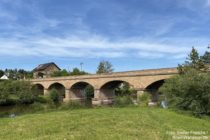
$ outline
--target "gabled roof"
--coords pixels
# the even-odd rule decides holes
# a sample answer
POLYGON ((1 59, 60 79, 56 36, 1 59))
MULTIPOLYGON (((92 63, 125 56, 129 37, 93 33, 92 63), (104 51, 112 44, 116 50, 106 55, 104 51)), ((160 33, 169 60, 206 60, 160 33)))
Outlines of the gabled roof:
POLYGON ((3 80, 8 80, 8 77, 5 75, 3 75, 0 79, 3 80))
POLYGON ((36 67, 33 71, 40 71, 44 70, 50 66, 53 65, 59 69, 60 70, 61 70, 54 62, 50 62, 50 63, 41 64, 36 67))

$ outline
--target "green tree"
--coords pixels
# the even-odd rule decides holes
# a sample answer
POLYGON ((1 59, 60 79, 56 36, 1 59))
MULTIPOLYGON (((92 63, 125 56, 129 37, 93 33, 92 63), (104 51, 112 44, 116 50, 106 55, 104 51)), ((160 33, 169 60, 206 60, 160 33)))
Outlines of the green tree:
POLYGON ((68 71, 65 69, 64 69, 60 71, 56 71, 51 74, 52 77, 58 77, 65 76, 69 76, 70 75, 68 71))
POLYGON ((101 61, 98 66, 97 71, 96 73, 99 74, 105 73, 109 73, 113 72, 112 64, 110 62, 106 61, 101 61))
POLYGON ((130 87, 128 83, 125 82, 123 83, 118 87, 115 89, 115 95, 118 96, 131 96, 131 95, 136 93, 136 91, 134 89, 130 87))
POLYGON ((4 71, 2 70, 0 70, 0 76, 1 78, 4 74, 4 71))
POLYGON ((160 88, 160 92, 164 94, 165 95, 170 107, 177 108, 179 109, 192 111, 195 115, 199 115, 203 114, 210 115, 210 75, 207 73, 201 73, 194 69, 192 69, 181 75, 178 75, 170 79, 166 80, 166 83, 160 88))
POLYGON ((49 94, 50 99, 55 103, 58 103, 60 100, 59 93, 56 89, 52 89, 49 94))
MULTIPOLYGON (((206 64, 210 64, 210 52, 208 51, 206 51, 202 57, 201 57, 204 63, 206 64)), ((209 46, 208 49, 210 48, 209 46)))
POLYGON ((69 75, 84 75, 89 74, 87 72, 83 71, 81 71, 77 68, 73 68, 73 71, 69 73, 71 74, 69 75))
POLYGON ((193 48, 190 54, 187 59, 183 65, 179 65, 178 69, 180 74, 170 79, 166 80, 166 81, 160 89, 160 92, 164 95, 165 95, 170 107, 173 107, 181 109, 190 111, 197 115, 206 114, 206 115, 210 115, 210 77, 208 69, 206 69, 205 61, 203 61, 208 59, 203 59, 203 56, 199 56, 199 55, 195 49, 193 48))
POLYGON ((0 105, 9 105, 17 103, 25 104, 32 103, 34 100, 34 96, 31 89, 31 85, 30 82, 26 81, 13 81, 7 80, 5 81, 1 81, 0 84, 0 105))
POLYGON ((178 68, 179 74, 183 74, 187 72, 188 70, 193 69, 200 71, 202 71, 206 69, 205 65, 203 61, 202 56, 199 56, 199 54, 195 48, 193 47, 190 53, 187 58, 187 59, 184 64, 179 65, 181 64, 179 64, 177 70, 178 68))

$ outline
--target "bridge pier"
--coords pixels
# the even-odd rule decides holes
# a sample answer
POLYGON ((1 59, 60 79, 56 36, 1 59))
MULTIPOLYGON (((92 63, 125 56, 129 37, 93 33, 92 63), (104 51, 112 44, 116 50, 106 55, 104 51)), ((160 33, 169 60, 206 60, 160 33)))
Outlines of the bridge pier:
POLYGON ((70 90, 69 89, 65 89, 65 99, 64 97, 63 101, 66 102, 70 101, 70 90))
POLYGON ((44 94, 45 96, 48 95, 48 89, 44 88, 44 94))
POLYGON ((136 89, 137 93, 137 101, 139 101, 139 99, 144 93, 145 92, 144 89, 136 89))
POLYGON ((105 90, 95 89, 94 93, 94 97, 92 101, 92 105, 96 105, 94 106, 101 105, 109 105, 113 103, 113 91, 111 90, 105 90))
POLYGON ((95 89, 94 92, 94 98, 92 100, 92 105, 98 106, 96 105, 101 105, 100 94, 100 89, 95 89))

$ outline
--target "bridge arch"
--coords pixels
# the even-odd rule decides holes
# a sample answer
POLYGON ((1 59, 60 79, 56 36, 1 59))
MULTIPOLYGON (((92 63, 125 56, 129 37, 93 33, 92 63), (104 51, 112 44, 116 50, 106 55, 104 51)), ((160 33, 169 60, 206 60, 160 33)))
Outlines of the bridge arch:
POLYGON ((157 102, 158 100, 158 98, 160 94, 158 91, 161 86, 165 83, 165 79, 161 79, 161 80, 156 81, 152 83, 145 88, 145 91, 149 92, 152 96, 152 99, 150 99, 154 102, 157 102))
POLYGON ((36 96, 40 95, 44 95, 44 86, 42 84, 36 83, 38 84, 33 84, 32 87, 32 93, 36 96))
POLYGON ((65 86, 62 84, 58 82, 54 82, 56 83, 52 83, 49 87, 48 90, 49 92, 54 89, 58 92, 59 96, 59 100, 62 101, 63 101, 63 100, 65 97, 65 86))
POLYGON ((99 90, 100 90, 101 96, 100 94, 101 99, 110 100, 112 100, 115 96, 115 89, 121 86, 123 86, 123 84, 127 84, 131 87, 132 87, 134 86, 129 83, 129 82, 122 80, 112 80, 110 81, 109 81, 105 83, 101 86, 99 90))
POLYGON ((92 99, 93 97, 94 99, 94 86, 88 82, 82 81, 81 81, 74 83, 70 88, 71 94, 71 98, 76 98, 74 99, 82 100, 87 99, 91 101, 92 99))

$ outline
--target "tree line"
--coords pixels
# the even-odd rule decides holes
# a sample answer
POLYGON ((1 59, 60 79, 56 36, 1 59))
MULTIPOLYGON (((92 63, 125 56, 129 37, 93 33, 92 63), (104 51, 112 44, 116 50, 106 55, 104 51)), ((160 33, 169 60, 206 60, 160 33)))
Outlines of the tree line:
MULTIPOLYGON (((83 71, 78 68, 73 68, 73 70, 71 71, 67 71, 66 69, 60 70, 62 71, 57 71, 51 74, 52 77, 68 76, 79 75, 86 75, 90 73, 83 71)), ((96 74, 109 73, 113 72, 114 69, 113 68, 112 64, 108 61, 103 60, 103 61, 100 62, 97 68, 96 74)))
MULTIPOLYGON (((13 80, 28 79, 32 79, 33 77, 33 71, 27 71, 23 69, 7 69, 3 70, 0 70, 0 77, 3 77, 1 76, 6 75, 9 79, 13 80)), ((68 71, 65 69, 58 71, 55 72, 51 74, 51 77, 69 76, 78 75, 84 75, 89 74, 88 72, 80 70, 79 68, 73 68, 73 70, 72 71, 68 71)), ((97 69, 96 73, 99 74, 105 73, 109 73, 113 72, 114 69, 113 68, 112 64, 108 61, 103 60, 103 61, 100 62, 97 68, 97 69)))
POLYGON ((0 77, 3 77, 1 76, 6 75, 9 79, 14 80, 24 79, 28 79, 33 78, 33 72, 31 71, 27 71, 23 69, 6 69, 4 70, 0 70, 0 77))

